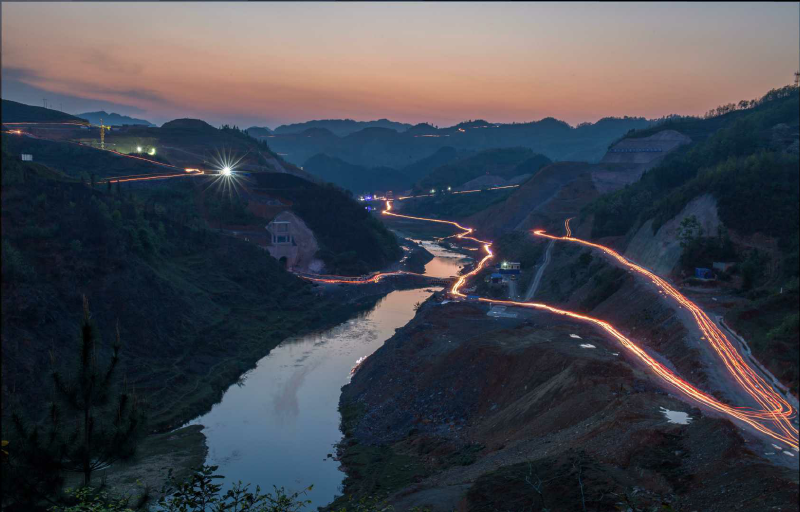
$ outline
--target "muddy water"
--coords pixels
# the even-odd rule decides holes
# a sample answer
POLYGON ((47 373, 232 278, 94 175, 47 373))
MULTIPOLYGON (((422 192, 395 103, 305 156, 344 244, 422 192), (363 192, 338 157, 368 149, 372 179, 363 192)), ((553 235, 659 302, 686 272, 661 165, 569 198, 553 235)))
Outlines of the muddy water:
MULTIPOLYGON (((333 445, 340 440, 338 404, 340 388, 348 382, 351 370, 358 360, 371 354, 414 316, 414 305, 428 298, 433 291, 429 289, 396 291, 390 293, 371 310, 327 331, 287 340, 259 361, 256 368, 247 374, 241 383, 228 389, 220 402, 208 413, 191 423, 204 425, 209 449, 208 464, 219 465, 218 473, 226 476, 225 483, 240 480, 271 492, 273 484, 291 491, 300 490, 313 484, 314 488, 307 495, 314 507, 327 504, 339 493, 344 474, 338 468, 338 463, 326 456, 335 453, 333 445)), ((462 265, 461 255, 430 247, 436 257, 426 265, 426 273, 438 277, 455 276, 462 265)))

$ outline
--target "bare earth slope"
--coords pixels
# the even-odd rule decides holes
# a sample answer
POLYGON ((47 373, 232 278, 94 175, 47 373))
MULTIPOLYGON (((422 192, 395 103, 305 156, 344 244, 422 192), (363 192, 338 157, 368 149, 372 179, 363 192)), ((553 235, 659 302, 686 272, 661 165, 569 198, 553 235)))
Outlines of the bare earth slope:
POLYGON ((429 301, 418 316, 364 363, 342 394, 342 410, 358 410, 350 418, 341 459, 350 476, 345 492, 386 493, 398 511, 426 505, 434 510, 580 510, 584 501, 587 510, 648 509, 668 504, 676 510, 736 510, 792 509, 797 498, 797 474, 768 464, 753 454, 730 422, 705 417, 659 390, 644 373, 617 354, 619 349, 586 326, 523 310, 517 318, 487 319, 485 307, 466 303, 439 305, 429 301), (403 468, 414 468, 414 475, 397 481, 394 467, 371 460, 365 468, 363 454, 372 445, 386 462, 405 456, 403 468), (688 425, 671 424, 660 408, 688 412, 692 419, 688 425), (364 471, 370 471, 369 488, 358 488, 356 481, 364 483, 364 471))

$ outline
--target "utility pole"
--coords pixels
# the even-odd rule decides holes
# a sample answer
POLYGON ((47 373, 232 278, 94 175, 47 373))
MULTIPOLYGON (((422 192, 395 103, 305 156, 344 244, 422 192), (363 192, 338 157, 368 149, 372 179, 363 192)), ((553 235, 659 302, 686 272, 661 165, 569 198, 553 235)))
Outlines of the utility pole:
POLYGON ((100 133, 101 149, 104 149, 104 137, 105 129, 107 129, 110 127, 103 125, 103 121, 101 117, 100 122, 101 120, 100 127, 100 133))
POLYGON ((794 75, 795 75, 794 84, 795 87, 799 87, 800 85, 800 71, 796 71, 794 75))

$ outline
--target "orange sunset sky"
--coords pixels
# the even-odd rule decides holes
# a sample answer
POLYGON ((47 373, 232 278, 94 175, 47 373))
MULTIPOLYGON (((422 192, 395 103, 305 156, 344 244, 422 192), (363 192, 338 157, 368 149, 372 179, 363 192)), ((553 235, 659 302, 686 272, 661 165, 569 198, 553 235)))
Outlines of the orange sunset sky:
POLYGON ((38 105, 47 97, 51 106, 73 113, 103 109, 160 123, 178 117, 198 117, 211 122, 274 127, 283 123, 326 118, 378 119, 448 125, 477 117, 494 122, 530 121, 552 116, 574 124, 607 116, 660 116, 671 113, 700 114, 719 104, 758 97, 770 89, 791 83, 800 60, 799 3, 640 3, 491 3, 135 3, 2 3, 2 97, 38 105))

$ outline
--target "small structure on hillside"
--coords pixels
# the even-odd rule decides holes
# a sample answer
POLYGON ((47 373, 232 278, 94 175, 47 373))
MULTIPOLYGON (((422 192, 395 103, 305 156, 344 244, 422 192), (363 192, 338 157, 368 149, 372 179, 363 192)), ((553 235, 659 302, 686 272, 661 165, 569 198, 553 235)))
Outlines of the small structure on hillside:
POLYGON ((505 275, 516 274, 520 274, 521 263, 517 262, 513 262, 503 261, 498 266, 500 274, 505 275))
POLYGON ((32 154, 23 154, 25 153, 21 154, 21 159, 22 161, 26 161, 28 162, 33 161, 33 157, 32 154))
POLYGON ((496 284, 504 282, 503 281, 503 275, 499 273, 492 273, 490 277, 490 281, 492 284, 496 284))
POLYGON ((278 214, 266 227, 269 237, 269 244, 266 248, 272 257, 281 261, 285 261, 287 268, 303 270, 312 270, 317 271, 322 268, 322 263, 315 258, 319 248, 313 233, 306 225, 301 218, 287 210, 278 214))

